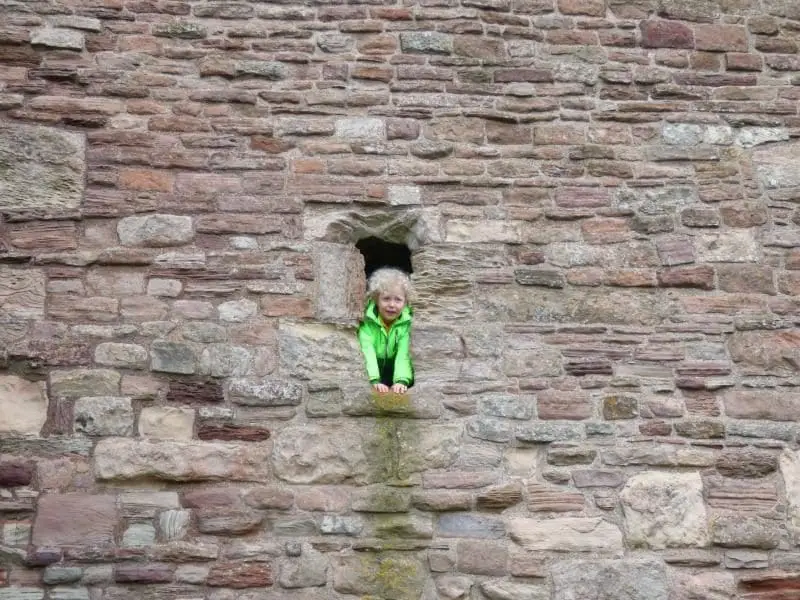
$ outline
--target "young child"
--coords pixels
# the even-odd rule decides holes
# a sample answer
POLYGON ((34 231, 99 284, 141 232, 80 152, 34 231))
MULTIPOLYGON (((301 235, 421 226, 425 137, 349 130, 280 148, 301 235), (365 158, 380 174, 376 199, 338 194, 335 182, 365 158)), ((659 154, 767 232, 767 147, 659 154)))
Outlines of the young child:
POLYGON ((397 393, 405 393, 414 383, 414 370, 410 355, 410 334, 413 312, 408 303, 410 288, 410 281, 407 275, 399 270, 391 268, 382 268, 373 272, 368 281, 368 299, 363 318, 358 329, 358 337, 364 357, 369 380, 375 390, 382 393, 390 391, 397 393))

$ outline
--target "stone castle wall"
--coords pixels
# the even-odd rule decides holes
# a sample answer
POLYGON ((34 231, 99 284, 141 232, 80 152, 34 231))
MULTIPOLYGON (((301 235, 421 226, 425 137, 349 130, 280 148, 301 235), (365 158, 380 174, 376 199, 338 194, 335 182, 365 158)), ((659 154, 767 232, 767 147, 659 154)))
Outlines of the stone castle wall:
POLYGON ((3 0, 0 14, 0 600, 229 600, 385 598, 389 600, 776 600, 800 595, 800 388, 800 211, 800 58, 800 5, 794 0, 474 0, 366 1, 3 0), (369 396, 352 327, 362 303, 363 259, 353 244, 368 235, 410 246, 416 284, 414 346, 419 384, 408 397, 369 396))

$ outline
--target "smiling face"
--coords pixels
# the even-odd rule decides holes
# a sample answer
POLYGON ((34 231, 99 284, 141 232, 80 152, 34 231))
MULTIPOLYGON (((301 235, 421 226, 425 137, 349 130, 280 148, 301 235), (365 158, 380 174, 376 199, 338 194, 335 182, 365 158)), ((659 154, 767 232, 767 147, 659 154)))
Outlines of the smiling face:
POLYGON ((382 319, 387 325, 392 323, 399 317, 405 306, 406 302, 405 294, 400 286, 393 286, 381 292, 377 295, 376 302, 379 314, 382 319))

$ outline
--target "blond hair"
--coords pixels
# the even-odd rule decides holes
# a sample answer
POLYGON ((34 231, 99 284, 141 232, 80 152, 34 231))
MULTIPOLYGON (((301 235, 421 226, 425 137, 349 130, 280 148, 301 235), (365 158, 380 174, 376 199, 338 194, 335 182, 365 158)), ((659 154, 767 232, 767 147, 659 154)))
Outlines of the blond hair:
POLYGON ((394 288, 398 288, 402 289, 406 302, 410 302, 411 290, 411 284, 408 275, 404 272, 395 268, 384 267, 376 270, 370 275, 367 284, 367 293, 370 298, 377 301, 378 296, 394 288))

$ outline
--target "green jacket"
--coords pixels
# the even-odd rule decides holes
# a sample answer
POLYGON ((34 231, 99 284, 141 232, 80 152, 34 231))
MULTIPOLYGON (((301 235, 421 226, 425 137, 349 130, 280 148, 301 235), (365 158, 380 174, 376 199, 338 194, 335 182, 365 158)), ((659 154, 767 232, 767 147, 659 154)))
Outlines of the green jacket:
POLYGON ((410 355, 410 334, 413 312, 410 306, 406 306, 398 317, 392 324, 387 332, 382 323, 374 300, 370 299, 365 309, 364 316, 358 328, 358 336, 360 345, 365 358, 366 368, 370 383, 375 383, 381 381, 381 372, 380 365, 394 360, 393 383, 412 384, 414 380, 414 371, 410 355))

